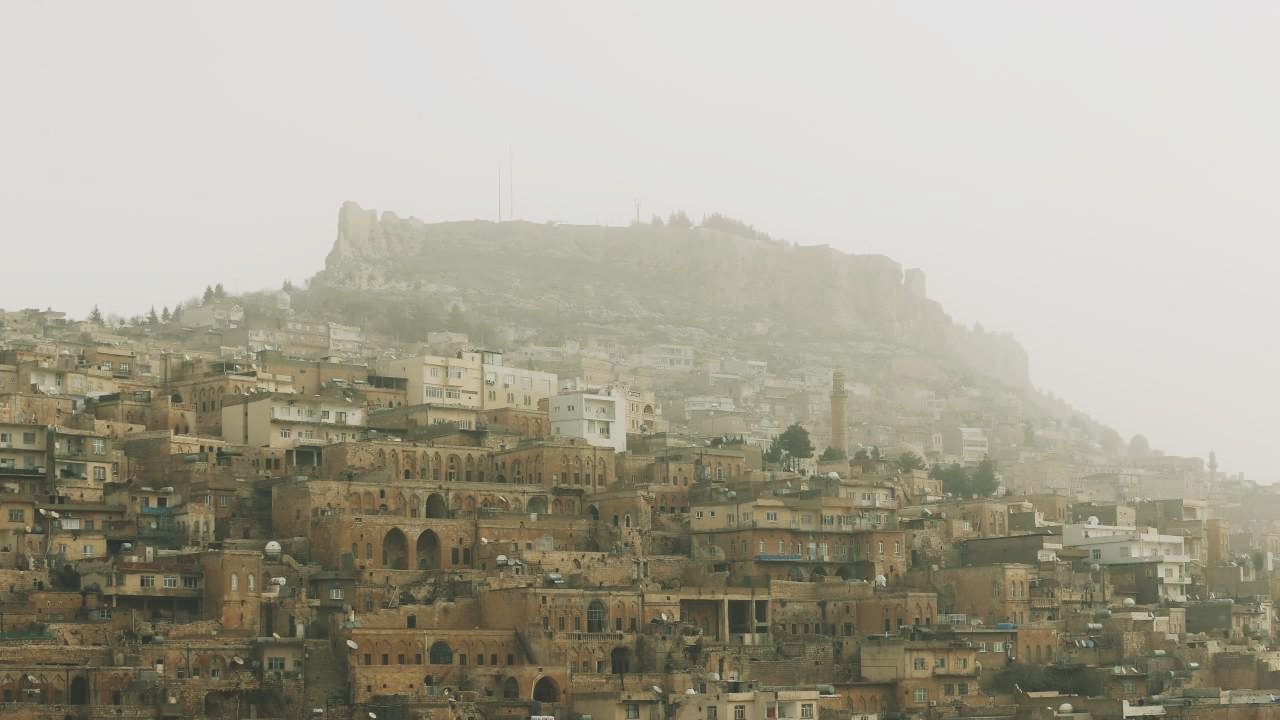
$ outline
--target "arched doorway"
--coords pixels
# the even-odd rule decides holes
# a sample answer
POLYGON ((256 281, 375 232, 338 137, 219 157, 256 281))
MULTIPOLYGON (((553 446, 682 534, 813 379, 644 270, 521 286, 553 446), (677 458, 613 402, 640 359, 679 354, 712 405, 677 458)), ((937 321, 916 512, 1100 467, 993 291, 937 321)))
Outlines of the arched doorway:
POLYGON ((89 704, 89 692, 87 679, 83 676, 77 676, 71 682, 69 699, 70 705, 85 705, 89 704))
POLYGON ((384 537, 382 545, 382 567, 387 569, 408 570, 408 559, 407 540, 403 532, 398 528, 392 528, 384 537))
POLYGON ((631 672, 631 653, 629 648, 625 647, 617 647, 612 650, 610 656, 611 673, 618 675, 625 674, 631 672))
POLYGON ((527 511, 531 513, 546 514, 548 505, 546 496, 542 495, 538 495, 529 499, 526 506, 527 511))
POLYGON ((827 576, 827 570, 820 566, 813 569, 811 576, 811 580, 814 582, 822 582, 827 576))
POLYGON ((443 496, 437 493, 433 493, 427 498, 425 506, 425 517, 433 519, 443 519, 447 517, 447 509, 443 496))
POLYGON ((441 565, 441 546, 439 538, 434 531, 426 530, 419 535, 416 542, 417 567, 421 570, 439 569, 441 565))
POLYGON ((532 695, 532 699, 536 701, 548 703, 554 703, 559 702, 559 690, 557 685, 554 680, 548 677, 543 677, 535 684, 532 695))
POLYGON ((592 521, 595 522, 599 522, 600 516, 599 509, 594 505, 588 506, 588 511, 592 521))
POLYGON ((507 677, 503 684, 502 695, 503 699, 519 699, 519 684, 515 677, 507 677))

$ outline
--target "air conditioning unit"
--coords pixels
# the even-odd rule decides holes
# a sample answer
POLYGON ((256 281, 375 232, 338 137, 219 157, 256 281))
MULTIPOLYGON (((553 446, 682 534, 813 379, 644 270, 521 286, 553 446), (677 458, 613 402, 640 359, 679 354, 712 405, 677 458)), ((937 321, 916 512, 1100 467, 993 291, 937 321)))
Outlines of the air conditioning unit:
POLYGON ((939 703, 935 700, 930 700, 928 704, 929 704, 929 707, 936 707, 939 703))

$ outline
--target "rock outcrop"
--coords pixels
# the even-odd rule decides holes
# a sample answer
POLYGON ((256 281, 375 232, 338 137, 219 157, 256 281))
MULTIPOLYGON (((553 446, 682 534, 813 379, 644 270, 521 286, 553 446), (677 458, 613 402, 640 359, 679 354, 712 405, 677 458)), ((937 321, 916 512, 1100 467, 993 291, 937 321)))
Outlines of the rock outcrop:
POLYGON ((337 239, 313 285, 376 290, 425 291, 445 285, 463 297, 470 296, 469 307, 541 310, 600 323, 654 322, 701 327, 713 333, 763 323, 813 335, 836 331, 847 339, 876 340, 961 358, 975 369, 1010 384, 1028 385, 1026 354, 1009 338, 970 331, 954 325, 939 304, 926 297, 924 275, 881 255, 849 255, 825 245, 804 247, 738 236, 707 228, 685 229, 642 225, 624 228, 484 221, 432 223, 364 209, 349 201, 340 209, 337 239))

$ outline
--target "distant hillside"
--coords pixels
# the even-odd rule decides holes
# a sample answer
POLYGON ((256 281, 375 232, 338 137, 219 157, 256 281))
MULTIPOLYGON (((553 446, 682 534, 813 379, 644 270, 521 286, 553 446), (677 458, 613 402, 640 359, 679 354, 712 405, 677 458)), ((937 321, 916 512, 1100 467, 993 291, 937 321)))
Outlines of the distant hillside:
POLYGON ((726 352, 749 352, 753 345, 880 343, 957 362, 1003 383, 1024 386, 1030 385, 1026 353, 1008 336, 976 332, 954 325, 938 303, 926 298, 924 274, 879 255, 849 255, 826 246, 800 247, 703 228, 686 229, 645 225, 624 228, 479 221, 430 224, 362 208, 348 201, 339 212, 338 235, 324 269, 311 281, 313 291, 357 290, 385 298, 430 296, 492 321, 527 325, 532 332, 570 333, 589 327, 635 337, 636 342, 699 340, 719 345, 726 352))

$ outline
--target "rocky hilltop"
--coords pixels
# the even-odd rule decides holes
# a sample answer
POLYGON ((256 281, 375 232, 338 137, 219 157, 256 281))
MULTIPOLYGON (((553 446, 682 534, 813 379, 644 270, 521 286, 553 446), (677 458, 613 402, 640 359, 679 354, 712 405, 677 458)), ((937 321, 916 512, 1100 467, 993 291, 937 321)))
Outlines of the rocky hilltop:
POLYGON ((312 287, 433 294, 481 313, 536 323, 541 316, 558 322, 637 328, 659 326, 672 329, 672 342, 696 337, 733 346, 737 341, 780 342, 821 340, 888 343, 903 352, 944 355, 1002 383, 1029 385, 1026 353, 1008 336, 971 331, 953 323, 938 303, 927 298, 925 276, 881 255, 850 255, 824 245, 800 246, 741 236, 714 229, 652 226, 612 227, 482 221, 431 223, 366 209, 347 201, 339 213, 337 239, 312 287))

